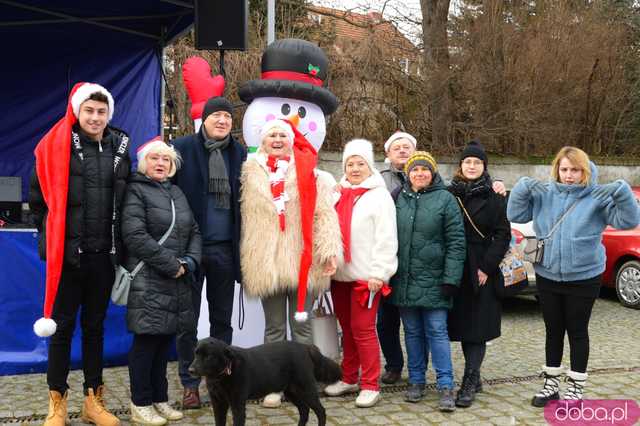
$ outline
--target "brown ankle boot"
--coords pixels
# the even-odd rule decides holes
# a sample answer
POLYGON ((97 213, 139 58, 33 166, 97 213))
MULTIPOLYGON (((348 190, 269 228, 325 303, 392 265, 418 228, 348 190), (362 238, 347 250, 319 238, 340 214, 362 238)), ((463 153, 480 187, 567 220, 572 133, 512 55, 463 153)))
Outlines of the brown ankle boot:
POLYGON ((49 391, 49 407, 48 414, 45 421, 44 426, 65 426, 69 421, 67 415, 67 401, 68 391, 63 396, 57 391, 49 391))
POLYGON ((95 395, 92 388, 88 388, 88 394, 85 398, 83 403, 81 416, 83 421, 87 423, 92 423, 98 426, 120 426, 120 420, 106 409, 103 398, 104 392, 104 385, 102 385, 97 388, 95 395))

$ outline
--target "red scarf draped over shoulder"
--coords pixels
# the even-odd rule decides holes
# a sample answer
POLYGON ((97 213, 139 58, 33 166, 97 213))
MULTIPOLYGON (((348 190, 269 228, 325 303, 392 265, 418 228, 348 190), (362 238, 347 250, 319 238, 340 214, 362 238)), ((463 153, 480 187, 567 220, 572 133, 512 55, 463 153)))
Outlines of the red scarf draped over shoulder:
POLYGON ((345 263, 350 263, 351 259, 350 247, 351 227, 353 208, 355 204, 362 195, 370 189, 368 188, 349 188, 341 187, 341 195, 339 200, 335 207, 338 215, 342 238, 345 263))

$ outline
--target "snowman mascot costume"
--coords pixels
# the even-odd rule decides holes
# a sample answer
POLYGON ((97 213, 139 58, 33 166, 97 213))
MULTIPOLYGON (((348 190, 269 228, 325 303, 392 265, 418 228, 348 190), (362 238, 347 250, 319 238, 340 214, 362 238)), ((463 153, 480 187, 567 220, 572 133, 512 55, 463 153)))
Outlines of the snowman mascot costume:
MULTIPOLYGON (((270 44, 263 54, 261 78, 244 83, 239 89, 239 97, 248 104, 243 120, 243 135, 250 154, 241 174, 241 206, 242 227, 240 259, 244 290, 249 297, 260 298, 264 310, 265 326, 264 343, 286 340, 288 321, 292 338, 303 343, 312 343, 311 328, 308 319, 314 297, 329 288, 330 278, 342 256, 342 244, 338 219, 333 205, 335 181, 331 175, 316 169, 317 155, 326 134, 326 116, 337 109, 337 99, 325 86, 328 64, 327 57, 319 47, 307 41, 296 39, 281 39, 270 44), (287 143, 276 142, 272 145, 267 141, 275 134, 287 143)), ((275 407, 281 401, 271 395, 275 407)))

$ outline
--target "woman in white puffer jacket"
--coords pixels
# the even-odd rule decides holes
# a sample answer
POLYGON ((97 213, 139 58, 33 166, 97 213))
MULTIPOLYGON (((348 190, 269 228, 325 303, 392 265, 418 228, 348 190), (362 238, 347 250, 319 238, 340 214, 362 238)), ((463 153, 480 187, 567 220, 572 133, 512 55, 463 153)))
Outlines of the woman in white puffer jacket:
POLYGON ((344 262, 339 267, 331 282, 331 292, 335 310, 343 332, 343 375, 342 380, 327 387, 325 393, 335 396, 362 389, 356 400, 357 407, 370 407, 376 404, 380 397, 379 379, 380 375, 380 348, 375 326, 378 307, 382 295, 388 292, 389 288, 386 284, 397 269, 397 235, 395 206, 381 175, 374 167, 372 147, 370 141, 355 139, 346 144, 343 154, 343 167, 345 175, 340 182, 340 199, 336 205, 343 239, 344 262), (361 370, 360 384, 358 385, 359 370, 361 370))

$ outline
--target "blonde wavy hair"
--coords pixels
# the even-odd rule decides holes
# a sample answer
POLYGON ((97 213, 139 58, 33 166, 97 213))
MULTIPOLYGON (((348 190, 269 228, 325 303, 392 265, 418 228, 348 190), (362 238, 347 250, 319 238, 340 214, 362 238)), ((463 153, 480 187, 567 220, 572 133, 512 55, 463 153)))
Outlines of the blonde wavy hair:
POLYGON ((567 158, 571 163, 582 170, 582 178, 579 184, 586 185, 589 183, 591 176, 590 160, 588 154, 579 148, 571 146, 565 146, 559 150, 552 163, 551 174, 553 178, 556 182, 560 182, 559 169, 560 163, 563 158, 567 158))
POLYGON ((168 175, 169 178, 173 177, 177 171, 181 166, 182 160, 179 154, 172 145, 169 145, 161 141, 153 142, 153 144, 145 154, 138 162, 137 169, 139 173, 146 174, 147 163, 146 159, 151 154, 169 155, 171 161, 171 166, 168 175))

